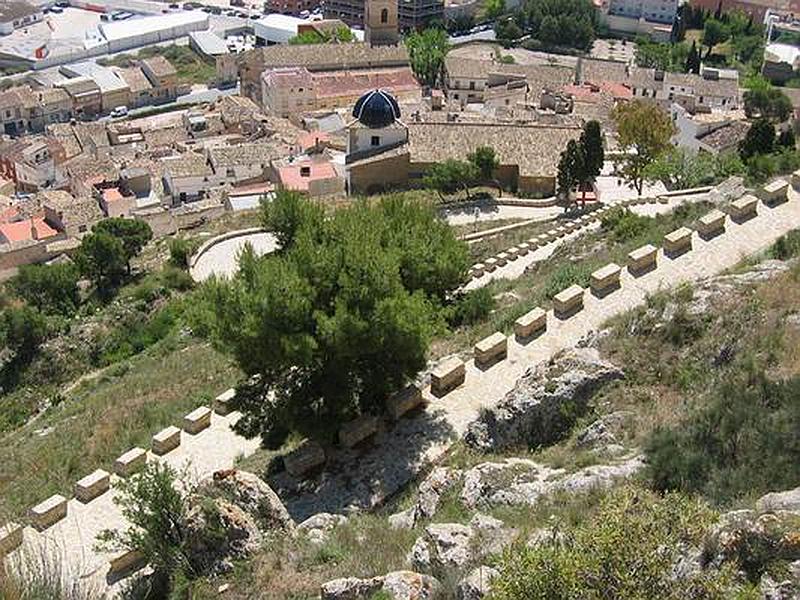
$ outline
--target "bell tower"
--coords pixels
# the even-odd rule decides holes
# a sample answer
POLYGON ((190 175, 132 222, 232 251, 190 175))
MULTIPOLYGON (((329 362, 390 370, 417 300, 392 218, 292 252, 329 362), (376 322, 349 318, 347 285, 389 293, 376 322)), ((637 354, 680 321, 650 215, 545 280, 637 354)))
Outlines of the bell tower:
POLYGON ((369 46, 397 45, 399 41, 398 20, 398 0, 365 0, 365 41, 369 46))

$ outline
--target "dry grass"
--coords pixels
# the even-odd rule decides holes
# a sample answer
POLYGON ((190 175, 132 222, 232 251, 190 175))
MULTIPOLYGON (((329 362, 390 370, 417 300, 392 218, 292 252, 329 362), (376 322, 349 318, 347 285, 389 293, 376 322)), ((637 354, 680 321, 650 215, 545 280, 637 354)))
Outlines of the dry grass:
POLYGON ((194 342, 177 345, 171 340, 165 340, 146 352, 112 367, 97 379, 77 387, 68 398, 45 412, 39 419, 0 438, 4 450, 0 455, 0 512, 17 515, 54 493, 70 494, 75 481, 96 468, 109 466, 118 455, 135 445, 148 446, 153 433, 179 420, 186 412, 208 401, 237 380, 238 372, 231 362, 207 345, 194 342))

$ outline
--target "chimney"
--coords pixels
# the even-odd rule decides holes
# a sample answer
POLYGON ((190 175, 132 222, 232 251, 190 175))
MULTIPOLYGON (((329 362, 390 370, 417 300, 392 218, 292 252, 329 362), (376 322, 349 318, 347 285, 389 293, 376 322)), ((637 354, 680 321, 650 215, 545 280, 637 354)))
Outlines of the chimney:
POLYGON ((35 225, 33 217, 30 218, 31 234, 31 238, 34 240, 38 240, 38 232, 35 225))

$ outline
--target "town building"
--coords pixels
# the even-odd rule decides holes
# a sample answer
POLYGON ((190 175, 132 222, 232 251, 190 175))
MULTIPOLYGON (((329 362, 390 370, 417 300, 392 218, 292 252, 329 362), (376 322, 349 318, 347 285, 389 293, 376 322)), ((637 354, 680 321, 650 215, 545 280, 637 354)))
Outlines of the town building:
MULTIPOLYGON (((299 34, 299 27, 307 21, 303 19, 285 14, 274 13, 268 15, 263 18, 258 20, 253 23, 253 30, 257 46, 261 47, 288 43, 288 41, 299 34)), ((302 2, 306 0, 296 0, 302 2)))
POLYGON ((61 73, 68 77, 83 77, 88 78, 95 82, 100 91, 101 107, 102 112, 108 112, 118 107, 129 107, 132 102, 132 96, 129 84, 116 72, 109 68, 87 61, 60 67, 61 73))
POLYGON ((91 77, 85 76, 70 79, 57 83, 56 86, 66 91, 70 98, 72 103, 73 113, 76 118, 87 119, 92 119, 103 112, 103 99, 100 87, 91 77))
POLYGON ((546 88, 556 89, 574 82, 575 70, 568 67, 545 65, 528 65, 506 64, 493 60, 485 60, 448 56, 445 60, 445 86, 448 98, 463 107, 468 104, 483 103, 489 95, 494 102, 509 105, 515 100, 523 99, 533 103, 537 101, 542 90, 546 88))
POLYGON ((267 0, 264 4, 267 9, 272 13, 277 13, 287 15, 298 15, 305 11, 311 12, 317 9, 321 6, 321 0, 267 0))
POLYGON ((300 192, 314 198, 344 194, 345 189, 343 177, 338 172, 334 163, 326 153, 313 154, 285 159, 274 160, 272 165, 274 173, 273 177, 278 188, 288 190, 300 192))
POLYGON ((771 43, 766 46, 764 53, 764 62, 762 68, 762 75, 774 83, 780 85, 793 78, 800 67, 800 48, 789 44, 777 43, 771 43))
POLYGON ((625 34, 640 35, 646 35, 658 41, 664 42, 669 41, 679 5, 679 0, 601 0, 599 7, 601 17, 612 32, 625 34))
POLYGON ((286 118, 307 111, 315 110, 315 97, 314 82, 311 74, 305 67, 281 67, 265 71, 262 75, 262 97, 264 109, 270 114, 286 118))
POLYGON ((732 152, 737 152, 739 145, 745 138, 750 128, 750 123, 743 120, 739 120, 730 122, 716 129, 697 138, 699 150, 715 155, 732 152))
POLYGON ((313 73, 325 71, 340 71, 344 70, 354 73, 365 70, 409 67, 408 52, 403 45, 372 47, 363 43, 323 44, 292 45, 286 44, 261 47, 242 53, 239 62, 240 93, 262 106, 262 73, 271 69, 290 67, 302 67, 313 73))
POLYGON ((130 99, 129 108, 137 108, 152 105, 155 101, 155 97, 154 88, 140 66, 132 66, 119 70, 119 75, 127 84, 130 90, 130 99))
POLYGON ((262 94, 265 112, 282 117, 299 117, 302 113, 350 106, 363 94, 373 89, 383 89, 398 97, 409 100, 418 100, 421 95, 421 89, 409 68, 381 69, 354 71, 330 71, 311 73, 305 68, 300 67, 266 70, 262 76, 262 94))
POLYGON ((348 126, 348 151, 345 159, 348 193, 370 193, 420 180, 433 165, 449 159, 466 160, 468 155, 481 145, 494 148, 500 164, 494 176, 505 186, 524 196, 545 197, 555 193, 557 166, 560 154, 569 141, 580 137, 581 129, 578 125, 553 125, 506 123, 493 121, 423 120, 415 118, 407 123, 400 121, 400 109, 397 101, 385 92, 374 90, 360 98, 353 108, 354 121, 348 126))
POLYGON ((21 0, 3 0, 0 4, 0 35, 6 35, 10 34, 15 30, 28 26, 43 20, 43 11, 41 7, 21 0))
POLYGON ((659 103, 665 110, 669 110, 673 103, 677 103, 691 112, 711 112, 717 110, 736 110, 741 104, 741 100, 737 72, 731 70, 703 69, 700 75, 665 72, 653 69, 637 67, 615 62, 592 59, 581 59, 578 68, 578 79, 581 84, 604 85, 610 83, 621 84, 629 88, 634 99, 651 99, 659 103))
POLYGON ((154 101, 157 103, 173 102, 178 94, 178 81, 177 72, 175 68, 167 59, 159 55, 141 60, 140 67, 154 89, 154 101))
MULTIPOLYGON (((409 0, 398 3, 398 23, 400 30, 407 31, 421 29, 432 22, 437 21, 444 22, 444 0, 409 0)), ((365 25, 366 9, 366 0, 327 0, 324 4, 323 9, 325 18, 335 18, 340 19, 351 26, 361 27, 365 25)))
POLYGON ((371 46, 394 45, 399 44, 398 0, 366 0, 364 25, 365 29, 365 43, 371 46))
POLYGON ((752 17, 756 23, 764 23, 768 12, 772 12, 791 13, 795 15, 800 14, 800 0, 691 0, 690 4, 694 7, 701 8, 713 15, 719 8, 723 13, 739 10, 752 17))
POLYGON ((17 192, 34 192, 60 183, 62 178, 58 172, 53 146, 45 135, 34 135, 0 143, 0 176, 13 182, 17 192))

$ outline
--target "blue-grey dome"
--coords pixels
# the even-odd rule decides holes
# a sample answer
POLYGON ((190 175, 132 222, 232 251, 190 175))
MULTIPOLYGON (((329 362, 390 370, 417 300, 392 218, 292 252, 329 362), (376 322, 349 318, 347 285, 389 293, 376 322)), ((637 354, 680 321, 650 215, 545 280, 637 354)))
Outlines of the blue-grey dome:
POLYGON ((400 118, 400 111, 399 106, 395 98, 391 95, 383 90, 376 89, 366 93, 358 99, 351 114, 364 125, 371 128, 381 128, 390 125, 400 118))

